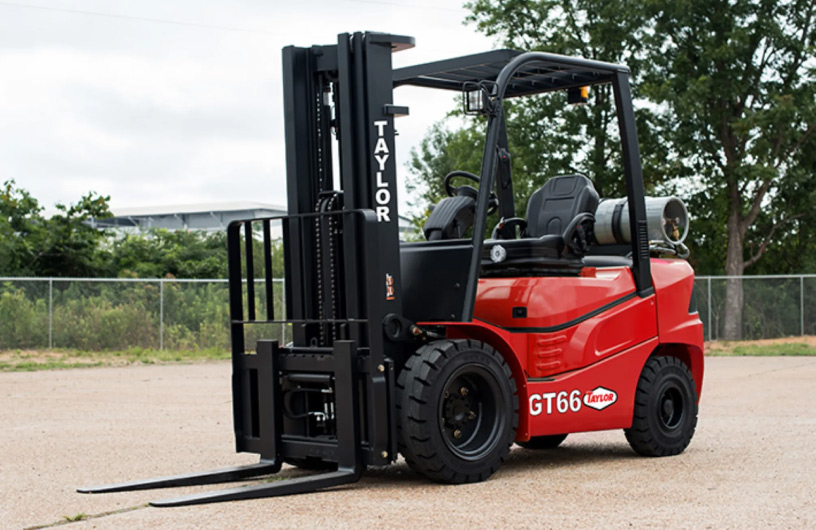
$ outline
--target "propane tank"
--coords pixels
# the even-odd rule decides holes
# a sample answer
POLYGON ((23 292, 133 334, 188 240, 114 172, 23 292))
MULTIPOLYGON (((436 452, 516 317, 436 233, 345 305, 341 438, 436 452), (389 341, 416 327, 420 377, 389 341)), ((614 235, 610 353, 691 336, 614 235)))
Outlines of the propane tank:
MULTIPOLYGON (((649 242, 659 241, 676 245, 681 244, 688 234, 688 213, 683 201, 673 196, 660 198, 650 197, 645 198, 649 242)), ((631 242, 628 204, 626 198, 602 199, 596 210, 594 231, 597 244, 627 244, 631 242)))

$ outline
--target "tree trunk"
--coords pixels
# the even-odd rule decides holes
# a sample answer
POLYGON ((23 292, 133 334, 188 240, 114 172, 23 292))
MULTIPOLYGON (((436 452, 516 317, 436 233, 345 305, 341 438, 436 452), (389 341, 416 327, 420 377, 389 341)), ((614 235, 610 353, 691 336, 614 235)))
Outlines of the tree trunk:
MULTIPOLYGON (((726 287, 724 311, 725 312, 722 338, 726 340, 740 340, 742 336, 742 321, 744 294, 742 278, 732 278, 727 280, 726 287)), ((742 276, 744 270, 743 235, 738 209, 731 208, 727 224, 728 240, 725 273, 729 276, 742 276)))

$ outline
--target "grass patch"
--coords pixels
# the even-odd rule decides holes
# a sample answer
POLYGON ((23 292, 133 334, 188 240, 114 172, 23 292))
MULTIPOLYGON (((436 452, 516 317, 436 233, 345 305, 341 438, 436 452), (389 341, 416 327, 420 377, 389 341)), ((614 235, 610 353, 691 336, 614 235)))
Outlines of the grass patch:
POLYGON ((0 351, 0 372, 25 372, 108 366, 118 366, 142 364, 165 364, 198 362, 230 359, 230 352, 214 348, 199 350, 158 350, 138 348, 130 348, 125 350, 111 351, 90 351, 66 349, 48 350, 16 350, 0 351))
POLYGON ((766 344, 751 343, 750 341, 731 342, 725 341, 717 341, 719 342, 709 343, 706 354, 712 356, 816 356, 816 346, 801 342, 777 342, 766 344))
POLYGON ((17 363, 0 364, 0 371, 33 372, 33 371, 52 370, 101 366, 104 364, 100 362, 94 363, 65 362, 57 361, 45 361, 43 362, 29 361, 17 363))

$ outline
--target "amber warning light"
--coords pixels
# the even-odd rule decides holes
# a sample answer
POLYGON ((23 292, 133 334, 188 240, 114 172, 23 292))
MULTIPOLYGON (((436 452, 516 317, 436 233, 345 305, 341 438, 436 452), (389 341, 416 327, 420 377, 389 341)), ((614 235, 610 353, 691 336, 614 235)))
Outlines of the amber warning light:
POLYGON ((583 86, 581 87, 574 87, 568 89, 568 104, 586 104, 588 101, 588 86, 583 86))

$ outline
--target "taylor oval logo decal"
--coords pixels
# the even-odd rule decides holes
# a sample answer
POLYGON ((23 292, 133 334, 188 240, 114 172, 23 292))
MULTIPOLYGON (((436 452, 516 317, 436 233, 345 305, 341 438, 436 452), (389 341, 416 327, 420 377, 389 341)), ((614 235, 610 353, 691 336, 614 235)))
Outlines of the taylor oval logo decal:
POLYGON ((588 391, 584 394, 583 401, 584 405, 597 410, 601 410, 615 403, 617 399, 617 395, 615 391, 599 386, 593 390, 588 391))

